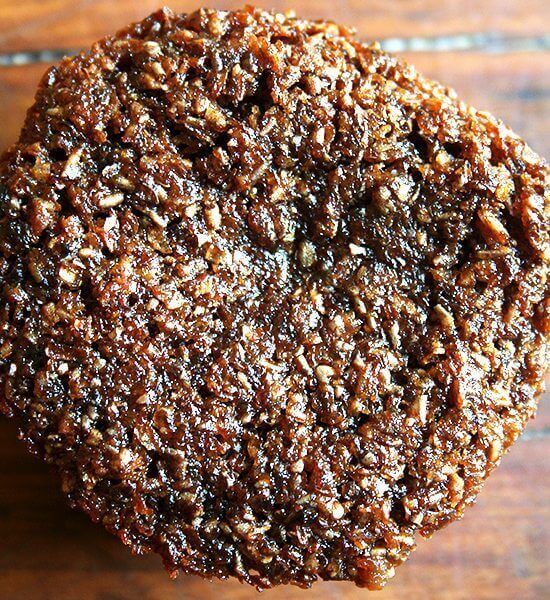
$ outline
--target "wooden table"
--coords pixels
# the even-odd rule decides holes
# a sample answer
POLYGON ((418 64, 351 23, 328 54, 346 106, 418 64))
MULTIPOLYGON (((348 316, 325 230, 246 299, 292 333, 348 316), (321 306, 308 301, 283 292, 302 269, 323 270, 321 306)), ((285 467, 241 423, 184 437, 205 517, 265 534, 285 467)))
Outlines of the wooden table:
MULTIPOLYGON (((333 18, 356 27, 363 39, 382 39, 387 47, 403 53, 422 71, 454 87, 464 99, 503 118, 541 154, 550 155, 550 6, 547 0, 277 0, 259 1, 255 4, 280 9, 295 8, 300 15, 313 18, 333 18)), ((177 600, 214 598, 240 600, 258 597, 257 592, 236 582, 206 582, 191 576, 172 581, 162 572, 158 557, 135 557, 99 527, 89 523, 86 517, 66 508, 54 475, 17 442, 15 426, 0 418, 0 599, 21 600, 177 600)), ((550 464, 550 402, 544 401, 537 418, 491 478, 476 505, 468 511, 462 523, 452 525, 429 541, 421 541, 417 551, 385 590, 375 595, 377 599, 541 600, 550 597, 550 464)), ((132 20, 137 20, 158 7, 157 0, 0 0, 0 150, 14 142, 39 78, 51 57, 43 50, 55 50, 54 55, 82 47, 132 20)), ((311 590, 283 588, 264 593, 265 599, 295 598, 302 600, 354 600, 370 594, 345 583, 319 583, 311 590)), ((174 1, 171 8, 188 12, 198 6, 192 1, 174 1)), ((226 8, 242 3, 221 0, 210 4, 226 8)))

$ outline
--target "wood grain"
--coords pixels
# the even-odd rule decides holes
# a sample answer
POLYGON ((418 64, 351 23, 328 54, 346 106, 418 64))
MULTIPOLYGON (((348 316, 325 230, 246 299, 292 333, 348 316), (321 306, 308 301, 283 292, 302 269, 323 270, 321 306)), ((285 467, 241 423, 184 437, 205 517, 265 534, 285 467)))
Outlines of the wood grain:
MULTIPOLYGON (((170 582, 156 556, 132 557, 126 548, 83 515, 66 507, 55 478, 46 466, 27 454, 21 442, 16 442, 14 425, 1 418, 0 426, 0 597, 12 600, 160 600, 200 600, 217 597, 238 600, 247 600, 259 597, 255 591, 236 582, 207 582, 195 577, 182 577, 170 582)), ((519 441, 489 480, 476 505, 470 509, 462 521, 436 534, 432 540, 422 541, 410 560, 398 570, 395 579, 376 598, 380 600, 406 599, 411 600, 503 599, 540 600, 550 597, 550 586, 546 571, 550 550, 550 472, 547 440, 519 441)), ((266 600, 298 599, 309 600, 360 600, 369 594, 347 583, 319 583, 309 592, 293 588, 277 588, 262 595, 266 600)))
MULTIPOLYGON (((497 32, 521 36, 547 33, 550 16, 550 3, 545 0, 400 0, 256 0, 253 5, 282 11, 294 8, 303 18, 336 19, 340 22, 356 28, 364 39, 377 39, 391 37, 427 36, 483 32, 497 32)), ((59 47, 85 47, 103 35, 110 33, 132 21, 139 20, 163 4, 162 0, 94 0, 27 0, 17 2, 12 0, 0 0, 0 52, 12 52, 16 50, 59 47)), ((246 0, 174 0, 168 3, 174 11, 189 12, 201 6, 213 6, 226 9, 244 6, 246 0)))
POLYGON ((499 117, 527 141, 535 150, 544 156, 550 155, 550 53, 520 53, 496 55, 479 53, 443 53, 412 53, 404 56, 421 72, 455 89, 462 99, 481 110, 487 110, 499 117))

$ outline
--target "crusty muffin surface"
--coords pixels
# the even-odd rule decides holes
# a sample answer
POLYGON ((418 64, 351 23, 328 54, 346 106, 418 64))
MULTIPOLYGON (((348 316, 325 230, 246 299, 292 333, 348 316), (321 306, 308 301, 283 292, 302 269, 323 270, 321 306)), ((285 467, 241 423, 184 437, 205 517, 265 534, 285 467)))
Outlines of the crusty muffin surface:
POLYGON ((53 68, 44 76, 18 143, 5 154, 0 165, 0 408, 17 420, 28 446, 58 468, 67 498, 137 552, 158 551, 168 570, 217 577, 235 576, 260 588, 286 583, 308 586, 318 578, 351 580, 369 588, 382 587, 414 547, 416 534, 428 535, 463 514, 487 476, 535 412, 545 370, 547 272, 546 163, 499 121, 460 102, 452 91, 417 74, 414 68, 372 46, 359 44, 349 31, 330 23, 315 23, 252 9, 230 12, 203 10, 187 16, 160 11, 53 68))

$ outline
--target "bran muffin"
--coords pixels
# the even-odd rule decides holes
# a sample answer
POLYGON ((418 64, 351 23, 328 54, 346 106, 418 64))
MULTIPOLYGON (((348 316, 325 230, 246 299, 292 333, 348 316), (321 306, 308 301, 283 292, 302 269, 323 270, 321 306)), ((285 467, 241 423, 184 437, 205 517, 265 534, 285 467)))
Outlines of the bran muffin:
POLYGON ((371 45, 360 44, 346 28, 252 9, 229 12, 202 10, 186 16, 162 10, 47 71, 19 139, 0 163, 0 409, 17 421, 29 448, 57 467, 67 499, 137 552, 158 552, 168 570, 222 578, 233 576, 261 588, 287 583, 308 586, 317 579, 350 580, 373 589, 383 586, 413 549, 417 535, 427 536, 462 515, 491 471, 534 414, 546 366, 548 248, 546 163, 500 121, 459 101, 453 91, 419 75, 413 67, 371 45))

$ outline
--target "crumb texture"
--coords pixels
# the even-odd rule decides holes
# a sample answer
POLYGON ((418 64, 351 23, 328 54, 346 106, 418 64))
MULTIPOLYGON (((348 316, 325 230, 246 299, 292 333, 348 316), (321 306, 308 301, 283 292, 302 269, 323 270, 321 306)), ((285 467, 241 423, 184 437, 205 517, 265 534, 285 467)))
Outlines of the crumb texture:
POLYGON ((344 28, 250 9, 233 12, 202 10, 186 16, 162 10, 53 68, 44 76, 18 143, 5 153, 0 164, 0 409, 17 420, 28 446, 58 468, 66 497, 137 552, 158 551, 168 569, 210 577, 234 576, 261 588, 286 583, 308 586, 318 578, 352 581, 374 589, 383 586, 414 548, 416 535, 427 535, 459 517, 474 500, 485 478, 533 415, 543 383, 548 322, 548 196, 546 163, 500 121, 459 101, 453 91, 420 76, 412 66, 358 41, 344 28))

